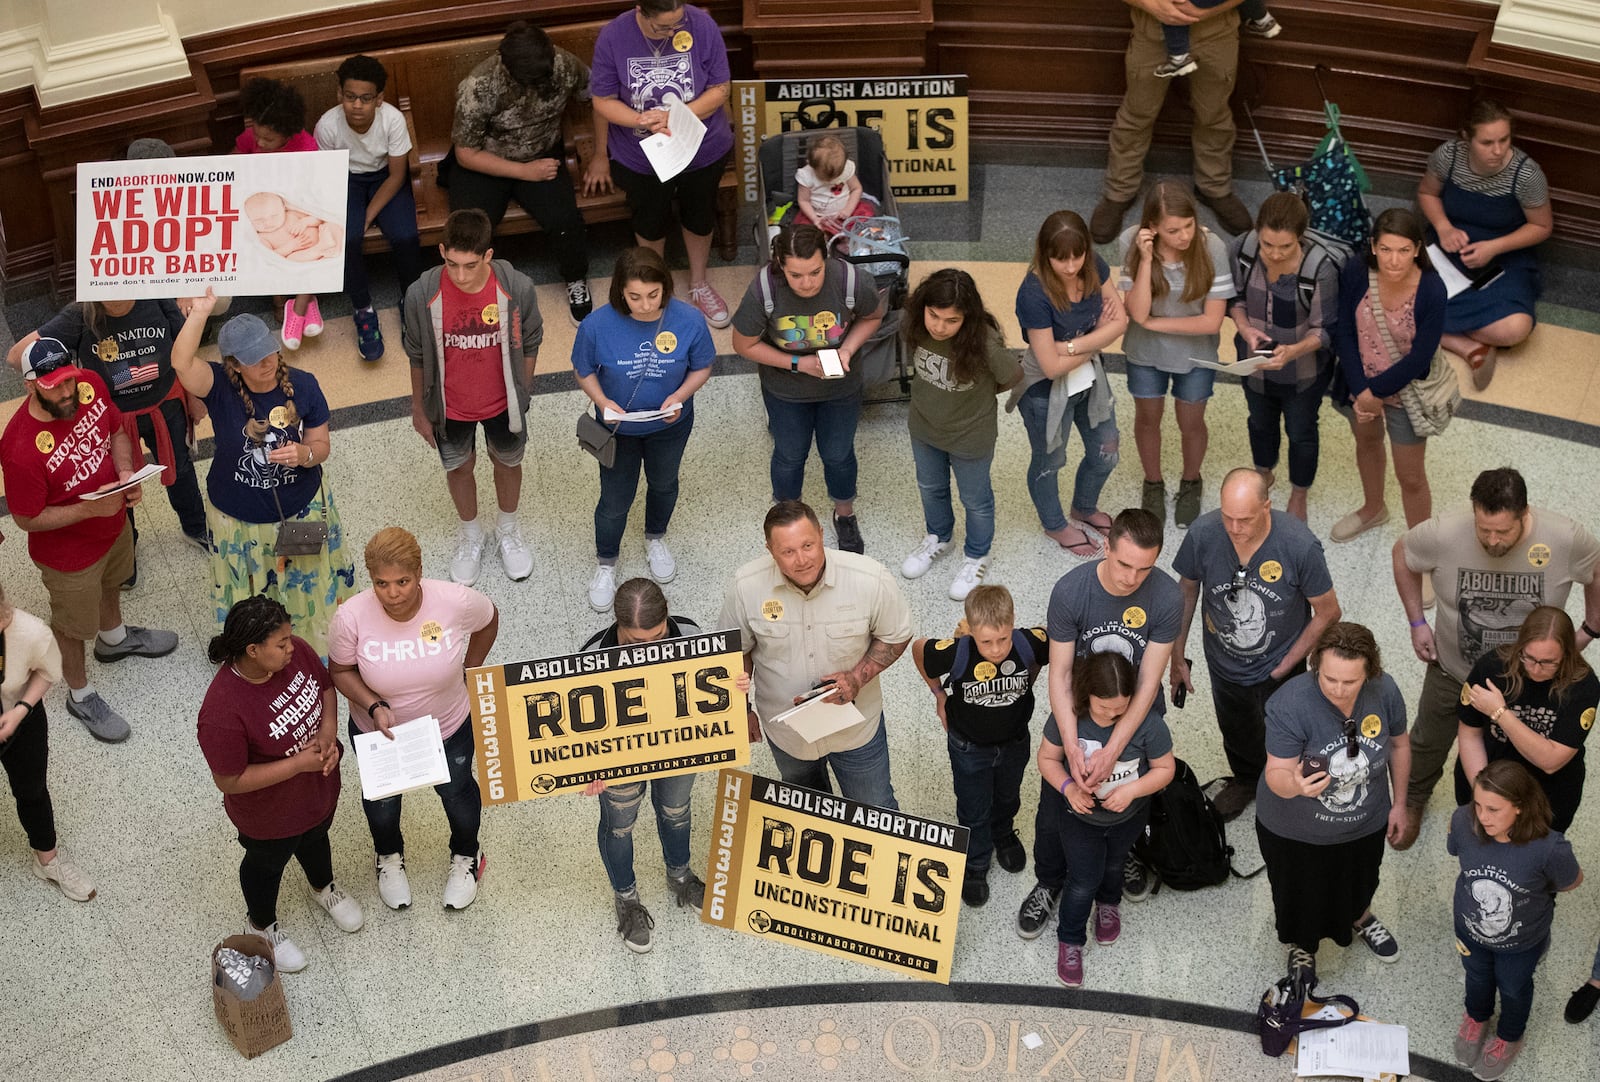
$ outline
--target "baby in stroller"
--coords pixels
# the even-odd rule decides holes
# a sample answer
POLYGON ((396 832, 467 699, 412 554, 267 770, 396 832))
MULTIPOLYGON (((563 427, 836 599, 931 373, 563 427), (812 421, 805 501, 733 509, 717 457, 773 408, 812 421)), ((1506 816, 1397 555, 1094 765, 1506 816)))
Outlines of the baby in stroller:
POLYGON ((833 135, 813 139, 807 149, 806 162, 795 174, 798 208, 795 222, 815 224, 831 237, 840 232, 845 221, 853 216, 874 216, 877 212, 877 201, 865 192, 857 175, 856 164, 849 156, 843 142, 833 135))

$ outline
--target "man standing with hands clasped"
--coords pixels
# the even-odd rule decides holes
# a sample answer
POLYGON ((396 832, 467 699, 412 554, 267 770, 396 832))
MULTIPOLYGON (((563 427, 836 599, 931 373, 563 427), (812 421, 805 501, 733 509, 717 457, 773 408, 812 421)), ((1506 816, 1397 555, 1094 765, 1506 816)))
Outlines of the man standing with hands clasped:
POLYGON ((878 675, 896 661, 913 638, 909 606, 893 576, 882 565, 860 554, 825 549, 819 520, 810 506, 796 499, 775 503, 764 520, 767 554, 740 567, 729 583, 717 627, 738 629, 743 637, 746 670, 752 674, 753 702, 749 718, 751 741, 759 740, 764 729, 781 776, 790 783, 830 793, 829 767, 846 799, 896 810, 878 675), (811 741, 775 717, 822 685, 833 685, 832 702, 855 704, 864 720, 811 741))
POLYGON ((1305 669, 1305 658, 1323 631, 1342 614, 1319 539, 1297 517, 1273 509, 1265 476, 1248 466, 1230 471, 1222 483, 1219 509, 1202 515, 1189 529, 1173 563, 1183 597, 1182 621, 1170 668, 1173 694, 1194 690, 1185 646, 1197 607, 1202 609, 1203 643, 1213 703, 1231 775, 1213 802, 1225 822, 1236 818, 1253 799, 1265 761, 1265 703, 1284 682, 1305 669))
POLYGON ((121 585, 133 571, 132 527, 127 512, 143 495, 138 485, 123 493, 92 500, 84 497, 130 478, 139 463, 106 386, 96 375, 75 366, 67 349, 55 339, 39 338, 22 355, 21 368, 27 389, 27 401, 13 416, 0 439, 0 461, 9 509, 17 525, 29 535, 29 554, 39 569, 51 602, 50 625, 61 652, 61 667, 68 689, 66 708, 99 740, 118 743, 130 735, 130 725, 87 682, 84 642, 93 637, 95 660, 108 664, 129 656, 162 657, 177 648, 176 633, 123 625, 120 603, 121 585))

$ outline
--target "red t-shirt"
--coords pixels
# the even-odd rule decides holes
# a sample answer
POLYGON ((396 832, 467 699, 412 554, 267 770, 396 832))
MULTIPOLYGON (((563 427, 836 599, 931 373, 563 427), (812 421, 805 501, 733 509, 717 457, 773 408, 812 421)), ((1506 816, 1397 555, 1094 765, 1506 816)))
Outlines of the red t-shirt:
MULTIPOLYGON (((320 149, 311 133, 303 129, 292 136, 277 150, 268 153, 315 151, 320 149)), ((264 153, 258 146, 253 128, 246 128, 236 139, 235 147, 236 152, 245 154, 264 153)))
MULTIPOLYGON (((26 402, 16 411, 0 439, 0 468, 3 472, 6 499, 12 514, 32 518, 47 508, 75 503, 83 494, 119 479, 111 448, 111 437, 121 430, 123 415, 114 405, 104 382, 91 372, 83 372, 78 381, 79 407, 72 418, 40 422, 33 416, 26 402)), ((87 518, 66 528, 28 533, 29 554, 35 563, 63 572, 81 571, 105 556, 122 531, 127 512, 119 509, 113 516, 87 518)))
POLYGON ((454 420, 479 421, 495 417, 508 409, 502 349, 502 324, 497 302, 497 283, 492 273, 484 287, 474 294, 468 295, 456 286, 446 274, 441 279, 441 297, 443 304, 443 374, 446 417, 454 420))
MULTIPOLYGON (((314 742, 323 720, 322 693, 333 684, 315 649, 296 636, 291 662, 262 685, 248 682, 225 663, 219 668, 202 702, 197 729, 199 744, 212 773, 226 777, 239 776, 248 766, 283 758, 314 742)), ((278 784, 248 793, 224 795, 224 805, 230 821, 247 837, 264 840, 292 837, 308 831, 332 814, 337 802, 341 781, 338 769, 325 777, 318 771, 299 773, 278 784)))

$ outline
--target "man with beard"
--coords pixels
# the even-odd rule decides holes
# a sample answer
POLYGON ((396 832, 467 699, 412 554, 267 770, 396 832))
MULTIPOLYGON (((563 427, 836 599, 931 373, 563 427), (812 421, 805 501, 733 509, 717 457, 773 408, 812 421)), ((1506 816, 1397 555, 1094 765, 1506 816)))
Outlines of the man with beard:
POLYGON ((123 625, 119 589, 133 570, 133 538, 127 510, 140 501, 140 487, 94 500, 84 496, 116 485, 135 472, 135 453, 105 384, 95 375, 72 364, 72 354, 57 339, 41 338, 30 344, 21 361, 28 398, 0 435, 0 461, 9 508, 17 525, 29 535, 29 554, 39 568, 51 602, 50 626, 62 654, 62 672, 68 687, 66 709, 102 741, 119 742, 131 733, 128 724, 87 682, 84 643, 93 637, 95 660, 108 664, 129 656, 160 657, 174 651, 178 639, 174 632, 123 625))
POLYGON ((1471 486, 1471 510, 1439 516, 1417 525, 1402 535, 1393 548, 1393 574, 1410 626, 1414 653, 1427 667, 1411 733, 1412 769, 1407 798, 1407 825, 1395 849, 1407 849, 1417 838, 1427 800, 1440 777, 1456 735, 1457 707, 1465 678, 1482 655, 1516 639, 1523 619, 1538 605, 1565 606, 1574 584, 1584 585, 1585 614, 1576 639, 1581 650, 1600 634, 1599 539, 1564 515, 1529 506, 1525 481, 1517 470, 1507 467, 1482 472, 1471 486), (1424 612, 1423 575, 1429 576, 1437 601, 1436 628, 1430 628, 1424 612))
POLYGON ((878 675, 898 658, 912 640, 909 605, 891 573, 874 560, 855 553, 824 549, 820 521, 812 507, 796 499, 774 503, 764 519, 767 553, 736 570, 728 586, 717 628, 737 628, 743 637, 746 669, 754 677, 750 729, 753 742, 764 730, 781 775, 786 782, 830 793, 829 767, 846 799, 898 810, 893 791, 878 675), (832 686, 831 702, 854 703, 864 720, 811 741, 786 724, 772 720, 817 687, 832 686))

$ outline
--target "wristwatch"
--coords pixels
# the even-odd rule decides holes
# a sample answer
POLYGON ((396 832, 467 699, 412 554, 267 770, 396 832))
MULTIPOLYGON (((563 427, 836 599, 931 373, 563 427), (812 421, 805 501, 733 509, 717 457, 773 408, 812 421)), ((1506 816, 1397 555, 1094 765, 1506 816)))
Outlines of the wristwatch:
POLYGON ((791 372, 799 372, 800 356, 798 355, 791 355, 791 372))
POLYGON ((1067 352, 1069 356, 1076 356, 1075 339, 1069 339, 1066 346, 1067 352))

